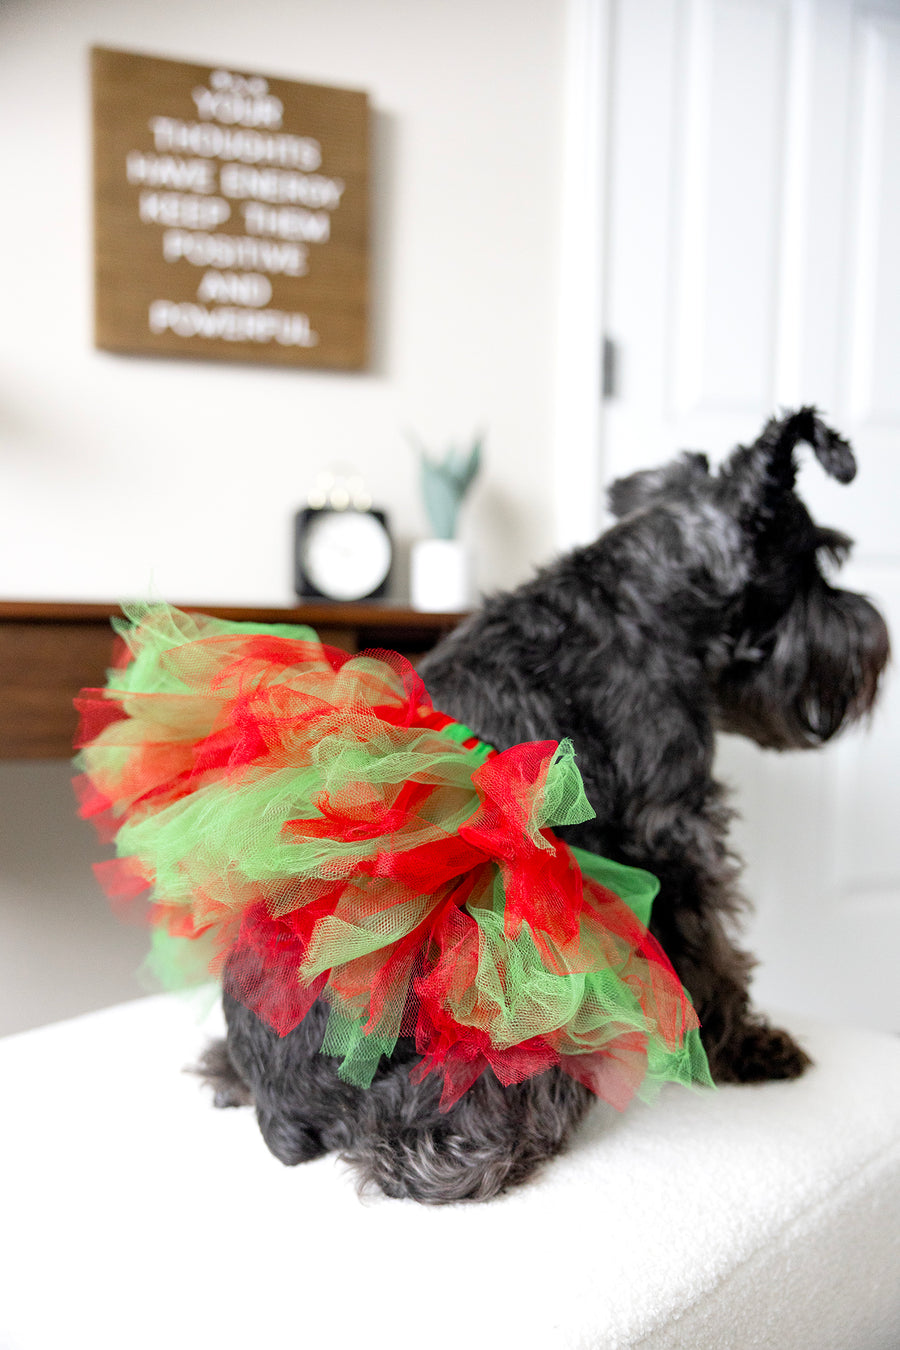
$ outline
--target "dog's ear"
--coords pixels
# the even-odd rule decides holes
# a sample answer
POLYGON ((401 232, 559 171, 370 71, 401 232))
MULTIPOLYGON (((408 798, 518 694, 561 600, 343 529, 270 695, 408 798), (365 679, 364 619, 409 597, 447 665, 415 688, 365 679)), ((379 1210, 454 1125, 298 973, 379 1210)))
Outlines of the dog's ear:
POLYGON ((745 523, 768 520, 774 515, 780 499, 795 487, 797 468, 795 450, 799 443, 808 442, 826 473, 842 483, 849 483, 856 474, 856 462, 849 443, 821 420, 814 407, 809 406, 788 414, 780 419, 771 418, 756 441, 750 446, 739 446, 721 468, 720 475, 731 506, 745 523))
POLYGON ((706 455, 698 452, 683 452, 674 462, 657 469, 639 471, 614 481, 609 488, 608 497, 610 510, 617 518, 621 518, 649 504, 660 497, 684 497, 702 480, 709 481, 709 461, 706 455))

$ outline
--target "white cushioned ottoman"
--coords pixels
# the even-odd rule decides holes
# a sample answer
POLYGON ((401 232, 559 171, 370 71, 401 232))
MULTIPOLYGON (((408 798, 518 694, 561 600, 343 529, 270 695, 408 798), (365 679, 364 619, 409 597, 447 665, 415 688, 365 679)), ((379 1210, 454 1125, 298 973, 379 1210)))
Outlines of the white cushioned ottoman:
POLYGON ((489 1204, 431 1208, 378 1198, 359 1200, 351 1173, 333 1157, 287 1170, 268 1154, 249 1110, 214 1111, 200 1082, 181 1071, 220 1023, 217 1009, 202 1019, 197 1001, 165 994, 0 1040, 0 1081, 3 1087, 0 1163, 0 1350, 231 1350, 365 1346, 609 1350, 616 1348, 894 1350, 900 1348, 900 1039, 791 1020, 818 1064, 801 1082, 693 1093, 669 1086, 654 1107, 633 1106, 623 1117, 597 1104, 570 1149, 531 1184, 489 1204))

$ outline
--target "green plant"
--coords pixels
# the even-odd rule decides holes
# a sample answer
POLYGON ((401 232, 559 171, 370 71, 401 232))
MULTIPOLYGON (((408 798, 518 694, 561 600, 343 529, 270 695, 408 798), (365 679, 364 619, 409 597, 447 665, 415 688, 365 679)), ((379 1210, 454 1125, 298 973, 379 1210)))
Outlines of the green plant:
POLYGON ((420 455, 422 492, 426 510, 434 536, 440 539, 453 539, 456 535, 459 511, 463 501, 480 468, 484 436, 478 436, 467 451, 453 447, 440 459, 433 458, 419 441, 415 442, 420 455))

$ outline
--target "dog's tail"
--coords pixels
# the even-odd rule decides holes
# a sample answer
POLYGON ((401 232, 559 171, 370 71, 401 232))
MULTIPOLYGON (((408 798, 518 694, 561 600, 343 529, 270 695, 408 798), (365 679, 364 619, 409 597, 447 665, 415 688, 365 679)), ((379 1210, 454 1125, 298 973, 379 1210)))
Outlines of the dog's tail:
POLYGON ((411 1084, 404 1071, 384 1074, 362 1098, 360 1119, 353 1143, 340 1156, 357 1170, 360 1194, 376 1189, 393 1198, 410 1198, 429 1205, 488 1200, 525 1181, 566 1147, 572 1132, 595 1100, 589 1090, 556 1066, 529 1080, 503 1087, 488 1069, 447 1113, 438 1112, 438 1088, 431 1077, 411 1084))

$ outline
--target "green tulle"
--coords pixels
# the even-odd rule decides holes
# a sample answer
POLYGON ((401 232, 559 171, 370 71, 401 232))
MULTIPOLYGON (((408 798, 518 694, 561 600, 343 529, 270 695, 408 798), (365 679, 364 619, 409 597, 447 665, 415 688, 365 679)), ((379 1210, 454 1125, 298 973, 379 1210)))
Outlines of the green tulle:
MULTIPOLYGON (((589 1078, 599 1060, 626 1062, 625 1079, 648 1096, 661 1081, 710 1082, 691 1004, 664 956, 646 933, 659 883, 649 873, 561 843, 552 831, 594 818, 570 742, 520 746, 498 755, 465 727, 435 712, 421 682, 403 660, 326 653, 309 627, 219 621, 158 606, 134 605, 116 625, 131 658, 111 671, 105 695, 122 712, 83 745, 80 766, 115 819, 117 853, 151 887, 157 921, 148 966, 165 988, 184 987, 231 967, 248 914, 284 933, 299 953, 290 978, 302 990, 325 978, 321 993, 331 1009, 322 1051, 341 1057, 341 1076, 361 1087, 369 1085, 380 1061, 414 1025, 431 1027, 425 1058, 457 1073, 451 1095, 465 1089, 467 1066, 482 1054, 503 1082, 514 1082, 557 1061, 577 1076, 618 1104, 625 1089, 602 1090, 589 1078)), ((293 1024, 275 1020, 281 1035, 293 1024)))

